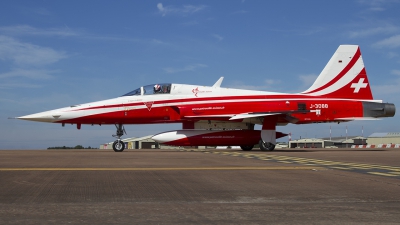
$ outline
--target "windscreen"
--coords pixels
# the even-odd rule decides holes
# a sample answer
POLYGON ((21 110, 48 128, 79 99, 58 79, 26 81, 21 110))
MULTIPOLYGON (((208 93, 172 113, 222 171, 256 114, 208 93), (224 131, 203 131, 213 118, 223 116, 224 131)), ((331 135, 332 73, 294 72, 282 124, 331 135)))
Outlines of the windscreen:
POLYGON ((141 95, 141 88, 138 88, 128 93, 123 95, 124 96, 130 96, 137 95, 141 95))

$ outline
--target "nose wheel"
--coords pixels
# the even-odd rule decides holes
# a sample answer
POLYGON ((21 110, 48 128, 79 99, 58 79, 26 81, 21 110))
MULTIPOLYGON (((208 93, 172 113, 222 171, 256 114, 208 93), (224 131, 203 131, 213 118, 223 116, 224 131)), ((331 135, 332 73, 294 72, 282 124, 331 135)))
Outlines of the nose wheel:
POLYGON ((112 147, 113 145, 113 150, 116 152, 122 152, 125 148, 125 143, 120 140, 116 140, 116 142, 115 140, 113 144, 112 147))
POLYGON ((126 135, 126 132, 123 126, 123 124, 114 125, 116 126, 117 130, 115 135, 111 135, 116 138, 118 139, 115 141, 114 142, 112 146, 113 146, 113 150, 116 152, 122 152, 125 148, 125 143, 121 140, 121 136, 123 136, 125 132, 126 135))

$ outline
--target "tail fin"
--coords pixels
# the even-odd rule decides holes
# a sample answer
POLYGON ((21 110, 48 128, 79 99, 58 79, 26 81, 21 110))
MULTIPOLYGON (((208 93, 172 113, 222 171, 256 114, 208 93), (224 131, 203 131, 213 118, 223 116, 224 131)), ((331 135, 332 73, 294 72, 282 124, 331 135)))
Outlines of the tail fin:
POLYGON ((340 45, 332 57, 311 87, 302 93, 317 96, 333 98, 359 99, 368 100, 372 100, 373 98, 368 79, 362 58, 359 46, 355 45, 340 45))

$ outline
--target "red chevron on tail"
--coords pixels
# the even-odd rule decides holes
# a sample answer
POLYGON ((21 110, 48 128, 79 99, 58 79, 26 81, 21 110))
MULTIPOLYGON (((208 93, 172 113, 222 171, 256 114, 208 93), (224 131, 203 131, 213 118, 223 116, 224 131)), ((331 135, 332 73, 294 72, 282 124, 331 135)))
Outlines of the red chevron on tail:
POLYGON ((355 45, 341 45, 336 51, 311 87, 302 93, 317 96, 333 98, 355 99, 372 100, 373 98, 369 82, 362 58, 359 46, 355 45))

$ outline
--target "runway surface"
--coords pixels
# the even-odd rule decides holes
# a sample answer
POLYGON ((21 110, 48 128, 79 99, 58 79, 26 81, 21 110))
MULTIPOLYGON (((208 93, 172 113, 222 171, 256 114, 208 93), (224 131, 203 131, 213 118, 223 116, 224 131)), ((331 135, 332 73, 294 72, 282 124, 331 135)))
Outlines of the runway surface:
POLYGON ((273 152, 229 150, 152 150, 126 150, 118 154, 110 150, 24 150, 0 150, 0 224, 205 224, 355 224, 400 224, 400 150, 392 149, 338 149, 278 150, 273 152))

